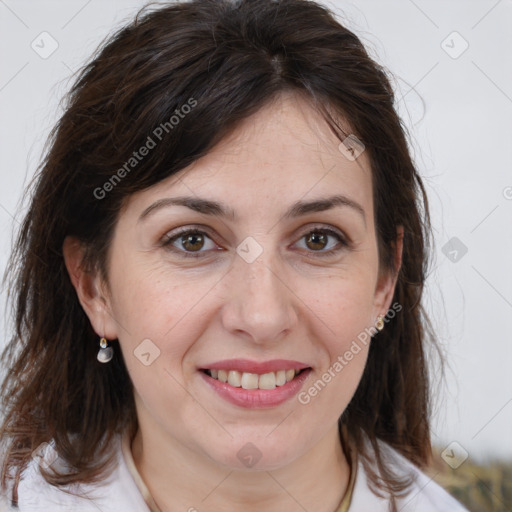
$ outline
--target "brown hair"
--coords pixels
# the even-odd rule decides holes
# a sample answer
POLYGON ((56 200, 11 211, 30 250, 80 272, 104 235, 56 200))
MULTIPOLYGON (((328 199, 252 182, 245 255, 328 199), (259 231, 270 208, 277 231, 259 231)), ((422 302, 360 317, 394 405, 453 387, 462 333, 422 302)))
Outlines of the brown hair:
POLYGON ((9 371, 0 390, 6 412, 0 435, 6 450, 2 470, 2 489, 13 479, 12 500, 17 501, 17 485, 34 449, 53 438, 58 453, 75 470, 64 475, 44 473, 46 480, 54 485, 98 479, 108 466, 96 457, 101 447, 108 456, 109 439, 126 428, 136 428, 133 388, 116 340, 112 341, 116 356, 108 366, 97 362, 98 339, 80 305, 64 264, 62 248, 66 236, 75 236, 87 247, 84 265, 107 274, 107 252, 117 217, 127 197, 172 175, 203 156, 240 123, 284 91, 292 91, 311 102, 341 140, 346 136, 335 117, 348 121, 354 134, 364 143, 372 168, 376 231, 381 269, 396 272, 393 257, 398 225, 404 227, 403 256, 393 300, 403 308, 371 344, 366 367, 358 389, 339 422, 362 458, 376 493, 387 492, 393 497, 407 490, 410 482, 393 473, 382 454, 377 440, 384 440, 421 468, 428 462, 431 453, 429 423, 429 387, 425 355, 427 341, 435 346, 429 323, 420 303, 426 273, 430 231, 428 205, 424 187, 409 154, 404 128, 394 109, 394 94, 385 70, 371 59, 358 37, 339 23, 328 9, 310 0, 195 0, 142 10, 134 20, 107 40, 80 73, 69 94, 64 114, 50 135, 48 149, 33 184, 33 195, 8 266, 15 316, 15 333, 1 356, 9 371), (119 179, 112 177, 161 126, 166 126, 165 140, 119 179), (372 443, 381 478, 371 470, 366 435, 372 443), (169 120, 194 102, 194 106, 175 123, 169 120))

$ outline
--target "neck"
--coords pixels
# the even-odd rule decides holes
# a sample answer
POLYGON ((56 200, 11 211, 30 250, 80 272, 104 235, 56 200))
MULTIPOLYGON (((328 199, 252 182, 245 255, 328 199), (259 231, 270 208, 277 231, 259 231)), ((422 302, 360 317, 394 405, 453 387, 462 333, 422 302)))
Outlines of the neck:
POLYGON ((321 440, 308 451, 286 466, 270 471, 247 471, 233 470, 217 464, 209 458, 193 451, 159 429, 147 429, 142 425, 137 431, 132 443, 132 453, 135 464, 150 493, 161 511, 183 510, 194 512, 207 509, 213 512, 237 512, 243 507, 244 511, 253 512, 264 510, 290 512, 303 512, 308 509, 317 512, 336 512, 347 490, 350 473, 350 467, 341 445, 337 425, 333 426, 321 440))

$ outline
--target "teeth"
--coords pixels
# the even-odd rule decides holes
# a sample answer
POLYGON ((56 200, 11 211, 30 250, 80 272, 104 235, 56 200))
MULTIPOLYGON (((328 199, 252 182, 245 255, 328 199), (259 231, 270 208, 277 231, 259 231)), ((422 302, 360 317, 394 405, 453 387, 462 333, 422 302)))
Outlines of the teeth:
POLYGON ((258 376, 257 374, 249 373, 245 373, 245 371, 242 375, 241 382, 241 387, 248 390, 251 389, 258 389, 258 376))
POLYGON ((228 382, 231 386, 236 387, 241 387, 241 378, 242 374, 240 372, 236 371, 229 371, 228 376, 228 382))
POLYGON ((246 389, 246 390, 259 389, 271 390, 290 382, 301 370, 291 370, 280 370, 276 372, 270 372, 260 375, 253 373, 241 372, 233 370, 209 370, 211 377, 224 383, 228 382, 231 386, 246 389))
POLYGON ((295 370, 286 370, 285 377, 287 382, 291 381, 294 378, 295 374, 295 370))
POLYGON ((261 375, 259 379, 259 388, 262 389, 274 389, 276 386, 276 376, 274 372, 272 372, 261 375))
POLYGON ((281 386, 285 384, 287 382, 286 377, 286 372, 285 370, 281 370, 281 371, 276 372, 276 386, 281 386))

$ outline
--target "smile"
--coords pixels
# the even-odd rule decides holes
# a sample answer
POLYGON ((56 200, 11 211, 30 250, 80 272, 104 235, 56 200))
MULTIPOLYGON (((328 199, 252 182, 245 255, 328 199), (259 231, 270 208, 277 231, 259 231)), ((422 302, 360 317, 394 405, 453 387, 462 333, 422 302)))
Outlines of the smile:
POLYGON ((204 371, 207 375, 223 383, 227 383, 231 386, 237 388, 242 388, 246 390, 253 390, 257 389, 264 390, 272 390, 278 387, 284 386, 286 383, 291 381, 304 370, 302 369, 294 370, 296 369, 281 370, 261 374, 245 372, 241 372, 236 370, 218 370, 213 369, 204 371))
POLYGON ((199 369, 198 373, 204 383, 216 396, 233 405, 244 408, 255 409, 272 408, 280 405, 296 396, 303 387, 305 382, 313 371, 311 367, 298 362, 279 360, 263 363, 257 363, 245 360, 227 360, 222 362, 218 362, 199 369))

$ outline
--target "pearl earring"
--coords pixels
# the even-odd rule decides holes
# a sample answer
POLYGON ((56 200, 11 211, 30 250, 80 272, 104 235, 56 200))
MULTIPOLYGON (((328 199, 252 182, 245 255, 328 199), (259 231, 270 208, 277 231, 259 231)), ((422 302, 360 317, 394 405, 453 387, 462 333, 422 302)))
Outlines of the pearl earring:
POLYGON ((384 323, 383 316, 381 315, 379 315, 375 324, 375 326, 380 332, 384 327, 384 323))
POLYGON ((107 342, 106 338, 102 337, 100 341, 100 350, 98 351, 97 358, 99 362, 104 363, 108 363, 113 358, 114 352, 112 347, 108 346, 108 342, 107 342))

